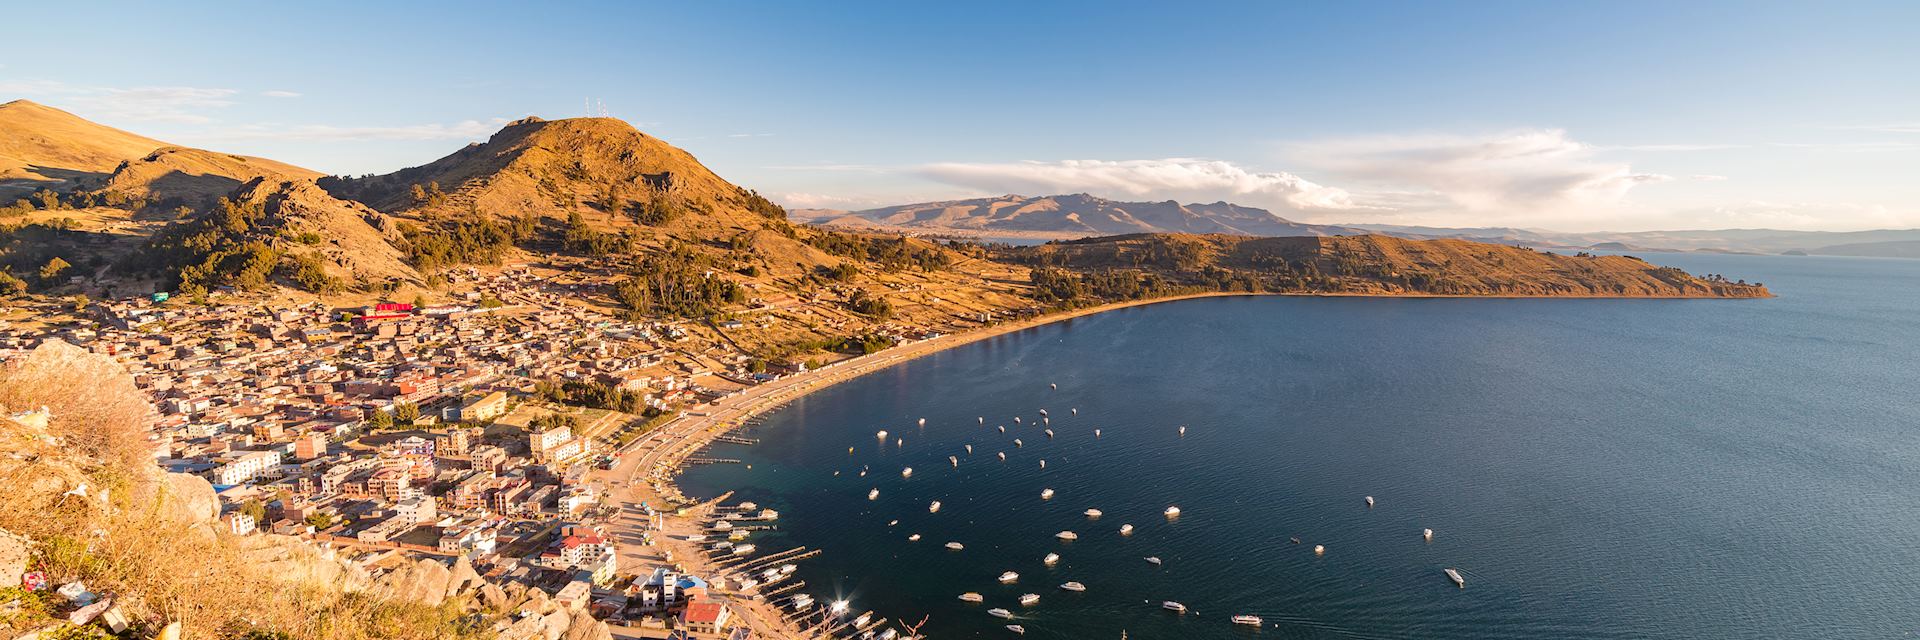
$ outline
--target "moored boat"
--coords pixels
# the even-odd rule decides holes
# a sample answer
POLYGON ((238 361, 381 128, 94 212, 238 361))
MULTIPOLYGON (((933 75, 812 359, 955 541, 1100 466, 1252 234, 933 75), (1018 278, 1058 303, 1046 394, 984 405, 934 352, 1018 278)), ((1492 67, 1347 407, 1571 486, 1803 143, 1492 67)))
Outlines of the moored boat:
POLYGON ((1454 568, 1445 568, 1444 573, 1459 587, 1464 588, 1464 578, 1460 572, 1454 568))
POLYGON ((1170 506, 1162 513, 1169 518, 1177 518, 1181 513, 1181 509, 1177 506, 1170 506))
POLYGON ((1063 530, 1056 534, 1056 538, 1069 541, 1078 539, 1076 532, 1063 530))
POLYGON ((940 510, 941 506, 941 501, 932 501, 929 505, 929 513, 936 513, 940 510))
POLYGON ((968 592, 960 595, 958 599, 965 602, 974 603, 979 603, 984 601, 984 597, 980 593, 974 592, 968 592))
POLYGON ((1024 635, 1026 629, 1022 626, 1017 624, 1006 625, 1006 629, 1018 635, 1024 635))
POLYGON ((1124 536, 1130 535, 1134 529, 1133 525, 1129 524, 1124 524, 1119 528, 1119 533, 1124 536))
POLYGON ((1175 601, 1164 601, 1162 604, 1162 608, 1166 610, 1178 613, 1185 613, 1187 609, 1186 605, 1175 601))
POLYGON ((1038 603, 1040 599, 1040 595, 1029 593, 1027 594, 1023 594, 1019 599, 1020 604, 1024 606, 1032 606, 1038 603))
POLYGON ((1161 558, 1154 556, 1142 558, 1149 563, 1155 565, 1161 565, 1162 563, 1161 558))
POLYGON ((1059 561, 1060 557, 1057 553, 1048 553, 1043 559, 1043 563, 1050 566, 1055 564, 1059 561))
POLYGON ((1011 612, 1005 609, 999 608, 988 609, 987 613, 992 616, 1004 619, 1009 619, 1013 617, 1011 612))
POLYGON ((1093 518, 1100 518, 1104 513, 1098 509, 1090 508, 1083 512, 1086 517, 1093 518))
POLYGON ((1231 617, 1231 621, 1236 624, 1254 626, 1256 627, 1263 626, 1264 621, 1261 617, 1253 615, 1242 614, 1231 617))
POLYGON ((958 542, 949 542, 944 545, 946 549, 954 550, 958 551, 963 549, 965 546, 958 542))
POLYGON ((1042 500, 1049 500, 1054 494, 1054 490, 1050 488, 1047 488, 1042 491, 1040 495, 1042 500))
POLYGON ((1019 573, 1011 571, 1007 571, 999 576, 998 581, 1007 584, 1017 582, 1019 578, 1019 573))
POLYGON ((1082 583, 1075 581, 1069 581, 1059 586, 1063 590, 1075 592, 1083 592, 1087 589, 1082 583))

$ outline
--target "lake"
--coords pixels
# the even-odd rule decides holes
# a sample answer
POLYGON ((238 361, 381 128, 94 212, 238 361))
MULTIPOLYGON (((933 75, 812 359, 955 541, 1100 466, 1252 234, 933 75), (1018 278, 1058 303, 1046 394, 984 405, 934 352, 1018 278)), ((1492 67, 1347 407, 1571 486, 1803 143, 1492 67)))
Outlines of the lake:
POLYGON ((986 608, 1011 608, 1034 638, 1299 638, 1911 638, 1920 625, 1920 260, 1648 254, 1653 262, 1764 282, 1780 297, 1766 300, 1377 299, 1282 297, 1211 298, 1131 308, 1012 333, 919 359, 803 397, 750 430, 759 445, 715 445, 716 453, 752 464, 694 467, 681 480, 692 496, 730 491, 781 511, 780 529, 756 537, 762 551, 805 545, 825 551, 800 567, 810 593, 897 620, 927 618, 928 637, 1013 637, 986 608), (1229 615, 1263 615, 1263 629, 1235 627, 1229 615), (1187 604, 1185 616, 1161 611, 1163 599, 1187 604), (1466 577, 1459 589, 1441 571, 1452 566, 1466 577), (979 606, 955 599, 969 590, 987 597, 979 606), (1084 594, 1059 590, 1068 579, 1086 584, 1084 594), (1040 594, 1038 606, 1018 606, 1021 593, 1040 594), (994 580, 1005 570, 1021 574, 1013 586, 994 580))

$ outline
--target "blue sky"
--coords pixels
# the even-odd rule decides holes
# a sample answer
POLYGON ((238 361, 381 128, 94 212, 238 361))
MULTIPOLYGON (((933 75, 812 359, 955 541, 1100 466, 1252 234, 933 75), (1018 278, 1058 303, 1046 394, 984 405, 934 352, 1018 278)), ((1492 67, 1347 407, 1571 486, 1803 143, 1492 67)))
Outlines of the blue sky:
POLYGON ((1304 221, 1517 226, 1568 230, 1751 227, 1837 229, 1920 227, 1920 37, 1920 3, 987 3, 890 3, 324 4, 214 3, 88 4, 87 13, 45 2, 8 9, 15 30, 0 44, 0 100, 27 98, 174 143, 266 156, 333 173, 383 172, 432 161, 520 116, 577 117, 594 98, 611 114, 691 151, 723 176, 795 206, 848 208, 1004 193, 1088 192, 1123 199, 1235 200, 1304 221))

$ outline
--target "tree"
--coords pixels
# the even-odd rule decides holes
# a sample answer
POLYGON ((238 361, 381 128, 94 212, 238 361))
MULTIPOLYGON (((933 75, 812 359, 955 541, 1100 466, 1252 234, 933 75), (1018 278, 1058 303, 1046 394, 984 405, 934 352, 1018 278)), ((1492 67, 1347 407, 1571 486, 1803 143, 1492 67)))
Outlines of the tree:
POLYGON ((267 506, 257 499, 247 499, 239 508, 239 512, 252 517, 256 523, 263 524, 267 523, 267 506))
POLYGON ((70 263, 59 257, 53 257, 46 264, 39 269, 39 276, 43 283, 51 283, 62 273, 71 267, 70 263))
POLYGON ((401 402, 396 404, 393 410, 393 421, 398 424, 411 425, 419 418, 420 414, 418 406, 411 403, 401 402))
POLYGON ((17 296, 23 294, 27 291, 27 286, 26 282, 14 276, 10 273, 0 269, 0 298, 7 298, 17 296))
POLYGON ((394 417, 392 413, 382 410, 377 410, 367 419, 367 423, 370 428, 383 430, 392 428, 394 424, 394 417))

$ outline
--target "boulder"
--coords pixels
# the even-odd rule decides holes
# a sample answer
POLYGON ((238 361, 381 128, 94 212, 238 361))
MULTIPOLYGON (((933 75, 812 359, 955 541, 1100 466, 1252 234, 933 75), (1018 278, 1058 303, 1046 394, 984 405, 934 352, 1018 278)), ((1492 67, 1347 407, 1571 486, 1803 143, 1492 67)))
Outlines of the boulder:
POLYGON ((549 613, 542 617, 543 623, 542 635, 547 640, 560 640, 570 626, 572 619, 566 612, 557 610, 549 613))
POLYGON ((596 619, 583 610, 575 613, 562 640, 612 640, 611 630, 605 622, 596 619))
POLYGON ((381 591, 390 598, 430 605, 437 605, 444 601, 448 592, 451 574, 447 567, 432 559, 421 559, 415 562, 402 565, 380 579, 381 591))
POLYGON ((484 583, 478 590, 479 601, 482 606, 495 613, 506 613, 512 605, 509 595, 497 585, 490 583, 484 583))
POLYGON ((0 529, 0 586, 19 586, 28 568, 32 553, 32 544, 28 539, 0 529))
POLYGON ((471 589, 479 588, 485 582, 473 567, 469 557, 461 554, 454 562, 450 572, 450 579, 446 596, 451 597, 457 596, 471 589))

